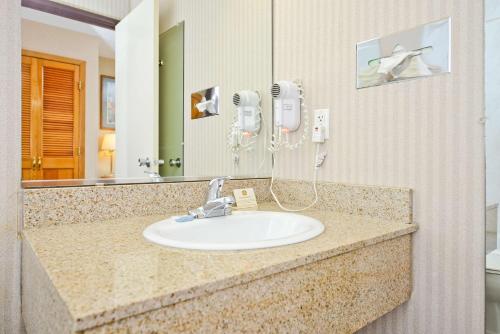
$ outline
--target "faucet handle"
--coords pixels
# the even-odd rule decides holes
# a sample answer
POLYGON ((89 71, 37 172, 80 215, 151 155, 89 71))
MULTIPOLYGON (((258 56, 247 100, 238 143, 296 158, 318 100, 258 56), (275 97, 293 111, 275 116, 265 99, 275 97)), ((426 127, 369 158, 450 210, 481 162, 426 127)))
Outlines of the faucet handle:
POLYGON ((212 179, 209 183, 209 187, 207 199, 207 202, 214 200, 221 197, 221 193, 225 180, 228 180, 233 178, 229 176, 225 176, 227 177, 220 177, 212 179))
POLYGON ((141 167, 146 166, 148 168, 152 167, 151 166, 151 162, 149 158, 150 157, 145 157, 147 158, 138 158, 138 166, 141 167))

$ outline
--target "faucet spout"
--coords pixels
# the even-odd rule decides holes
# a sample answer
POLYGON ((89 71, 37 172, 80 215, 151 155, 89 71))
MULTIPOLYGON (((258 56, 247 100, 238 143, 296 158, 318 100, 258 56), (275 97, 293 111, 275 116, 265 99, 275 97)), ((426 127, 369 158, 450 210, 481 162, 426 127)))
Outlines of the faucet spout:
POLYGON ((232 205, 235 204, 235 200, 233 196, 222 197, 222 190, 225 180, 231 179, 231 177, 220 177, 214 179, 209 182, 209 186, 207 196, 206 203, 202 206, 196 209, 189 211, 189 214, 199 219, 206 218, 230 215, 232 214, 232 205))
POLYGON ((232 177, 228 176, 226 177, 220 177, 213 179, 209 182, 209 187, 206 201, 207 203, 215 200, 222 197, 222 190, 225 180, 229 180, 232 177))

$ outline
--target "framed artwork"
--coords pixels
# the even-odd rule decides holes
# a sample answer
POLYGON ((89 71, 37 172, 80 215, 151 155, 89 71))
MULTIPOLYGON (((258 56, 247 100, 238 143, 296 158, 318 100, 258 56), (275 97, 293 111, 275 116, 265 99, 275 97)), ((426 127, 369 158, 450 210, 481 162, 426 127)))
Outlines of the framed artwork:
POLYGON ((101 75, 101 97, 100 120, 100 129, 115 129, 115 91, 115 78, 110 76, 101 75))

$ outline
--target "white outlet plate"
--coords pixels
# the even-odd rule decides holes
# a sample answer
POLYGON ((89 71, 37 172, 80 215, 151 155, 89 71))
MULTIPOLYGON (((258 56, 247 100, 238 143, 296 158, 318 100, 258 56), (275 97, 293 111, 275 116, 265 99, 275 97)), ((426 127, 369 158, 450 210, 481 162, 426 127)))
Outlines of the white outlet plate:
POLYGON ((324 126, 325 130, 325 139, 329 139, 330 129, 330 110, 328 109, 318 109, 314 111, 314 127, 324 126))

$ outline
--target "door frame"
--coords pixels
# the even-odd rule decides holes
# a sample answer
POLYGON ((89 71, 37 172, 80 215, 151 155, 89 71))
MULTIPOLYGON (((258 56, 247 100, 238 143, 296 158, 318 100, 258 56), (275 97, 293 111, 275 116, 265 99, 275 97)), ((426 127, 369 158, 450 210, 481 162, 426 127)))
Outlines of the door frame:
POLYGON ((79 168, 79 172, 75 179, 81 179, 85 178, 85 158, 86 154, 85 145, 85 111, 86 89, 86 61, 65 57, 41 52, 24 49, 22 49, 22 56, 30 57, 47 60, 77 65, 79 66, 79 78, 82 83, 81 85, 79 101, 80 101, 79 122, 79 130, 78 141, 80 149, 78 170, 79 168))

